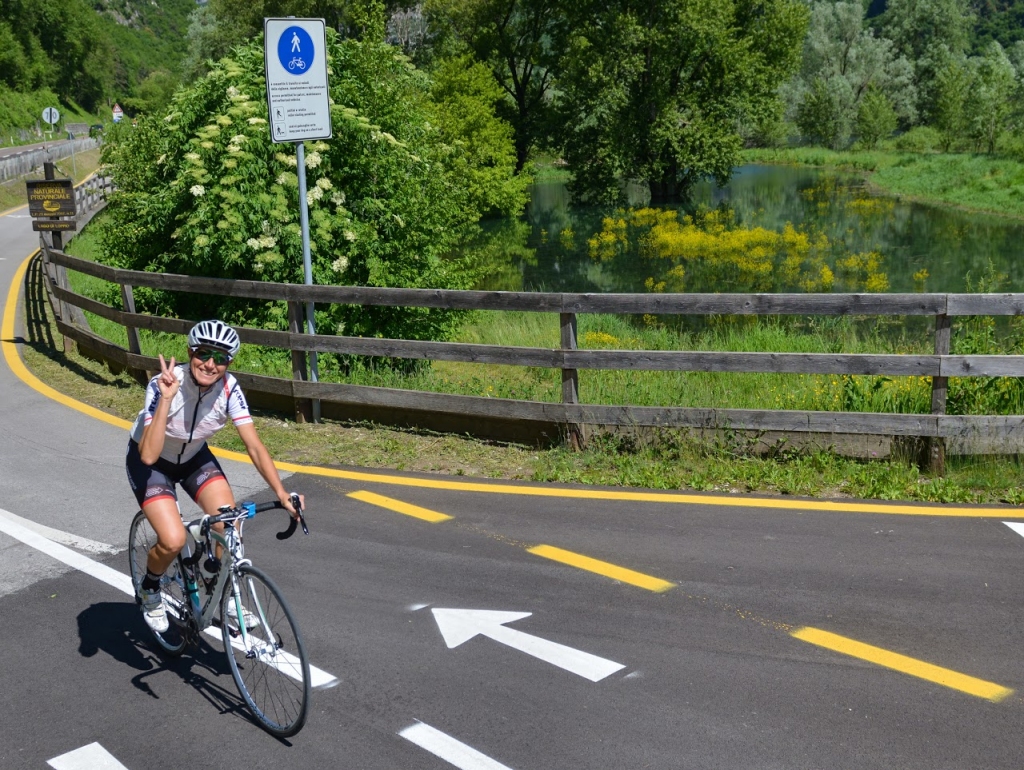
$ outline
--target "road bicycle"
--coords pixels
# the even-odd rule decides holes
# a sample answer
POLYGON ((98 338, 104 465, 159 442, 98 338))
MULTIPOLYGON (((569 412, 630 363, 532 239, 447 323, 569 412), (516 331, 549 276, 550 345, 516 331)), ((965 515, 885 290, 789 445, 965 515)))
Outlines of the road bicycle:
MULTIPOLYGON (((284 507, 279 501, 257 504, 245 501, 237 507, 223 506, 217 516, 205 516, 185 524, 188 542, 160 580, 169 622, 166 632, 151 632, 160 648, 167 656, 178 657, 187 647, 199 645, 201 632, 217 638, 213 627, 218 624, 232 676, 242 698, 260 725, 274 736, 287 737, 296 734, 305 724, 311 687, 309 665, 302 637, 289 606, 272 580, 243 555, 242 528, 245 521, 263 511, 284 507), (223 523, 222 533, 213 527, 223 523), (220 557, 215 546, 221 546, 220 557)), ((131 578, 137 594, 146 572, 148 552, 157 541, 156 533, 141 510, 130 524, 129 555, 131 578)), ((277 538, 283 540, 293 535, 299 522, 308 536, 298 495, 292 494, 291 501, 298 515, 277 538)))
POLYGON ((304 70, 306 66, 304 60, 298 57, 295 57, 289 62, 288 67, 290 70, 294 70, 296 66, 300 70, 304 70))

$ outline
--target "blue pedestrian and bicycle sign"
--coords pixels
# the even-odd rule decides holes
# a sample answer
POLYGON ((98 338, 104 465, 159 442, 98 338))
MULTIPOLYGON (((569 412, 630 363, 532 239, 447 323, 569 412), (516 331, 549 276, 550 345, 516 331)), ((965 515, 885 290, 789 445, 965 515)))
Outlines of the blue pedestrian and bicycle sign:
POLYGON ((309 34, 301 26, 289 26, 279 37, 277 48, 279 61, 287 71, 294 75, 302 75, 313 63, 315 59, 315 51, 313 41, 309 34))
POLYGON ((265 18, 264 23, 265 67, 269 116, 272 141, 278 144, 332 138, 326 46, 325 24, 323 19, 265 18))

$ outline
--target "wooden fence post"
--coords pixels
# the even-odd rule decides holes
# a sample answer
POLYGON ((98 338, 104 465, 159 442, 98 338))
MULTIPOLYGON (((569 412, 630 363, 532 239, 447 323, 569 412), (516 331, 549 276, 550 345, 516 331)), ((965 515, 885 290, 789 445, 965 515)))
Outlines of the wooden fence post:
MULTIPOLYGON (((936 356, 946 356, 950 354, 951 336, 950 317, 945 314, 935 315, 935 336, 934 351, 936 356)), ((943 436, 934 436, 929 438, 928 447, 928 472, 941 476, 945 474, 945 444, 943 436)), ((944 415, 946 411, 948 376, 932 376, 932 390, 931 413, 935 415, 944 415)))
MULTIPOLYGON (((298 381, 308 381, 307 358, 305 351, 292 349, 291 353, 292 363, 292 379, 298 381)), ((293 301, 288 302, 289 330, 293 335, 302 333, 303 320, 301 303, 293 301)), ((295 398, 294 402, 296 423, 313 422, 312 402, 308 399, 295 398)))
MULTIPOLYGON (((577 334, 577 319, 575 313, 560 313, 560 327, 561 347, 563 351, 578 349, 577 334)), ((579 394, 578 371, 574 368, 562 368, 562 403, 567 404, 579 404, 579 394)), ((567 439, 574 450, 582 450, 585 446, 585 437, 582 425, 571 421, 566 424, 567 432, 567 439)))
MULTIPOLYGON (((141 355, 140 337, 137 328, 126 324, 127 339, 129 352, 137 355, 141 355)), ((137 313, 134 301, 133 288, 130 284, 122 284, 121 289, 123 304, 125 311, 132 314, 137 313)), ((130 375, 145 387, 153 373, 148 371, 129 367, 130 375)))

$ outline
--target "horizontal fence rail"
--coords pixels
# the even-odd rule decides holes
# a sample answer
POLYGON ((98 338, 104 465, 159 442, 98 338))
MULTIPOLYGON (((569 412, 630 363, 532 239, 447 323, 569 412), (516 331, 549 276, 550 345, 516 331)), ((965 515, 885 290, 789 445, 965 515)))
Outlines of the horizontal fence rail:
POLYGON ((958 451, 1024 452, 1024 416, 953 416, 945 414, 948 377, 1024 377, 1024 355, 949 355, 950 318, 974 315, 1003 316, 1024 314, 1024 294, 592 294, 462 291, 301 285, 196 277, 119 269, 77 258, 48 247, 44 238, 44 265, 53 306, 91 312, 129 329, 128 350, 95 335, 81 320, 57 312, 59 331, 109 362, 139 372, 157 370, 157 359, 141 355, 137 330, 185 334, 194 322, 134 312, 134 287, 287 302, 295 318, 302 303, 341 304, 559 313, 563 335, 558 349, 302 334, 296 322, 290 331, 238 328, 242 342, 292 351, 293 379, 235 372, 246 391, 284 399, 298 409, 312 400, 387 413, 446 415, 466 422, 481 419, 554 425, 572 440, 582 443, 586 426, 687 428, 701 431, 726 429, 784 434, 863 435, 930 439, 930 465, 941 472, 947 441, 958 451), (613 350, 578 350, 575 317, 582 313, 676 315, 932 316, 935 320, 934 355, 613 350), (753 372, 780 374, 921 376, 932 379, 932 414, 903 414, 670 407, 609 406, 579 403, 578 370, 753 372), (562 403, 533 402, 309 381, 301 357, 309 352, 551 368, 562 370, 562 403), (73 270, 122 286, 125 311, 72 292, 57 271, 73 270))

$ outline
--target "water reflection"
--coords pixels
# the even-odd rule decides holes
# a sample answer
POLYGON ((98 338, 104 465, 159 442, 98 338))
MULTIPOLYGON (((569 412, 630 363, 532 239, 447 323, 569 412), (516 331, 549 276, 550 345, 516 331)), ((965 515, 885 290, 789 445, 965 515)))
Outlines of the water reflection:
MULTIPOLYGON (((787 223, 813 236, 825 235, 836 260, 843 255, 878 252, 890 292, 935 291, 966 291, 968 274, 975 283, 992 267, 1006 277, 1002 290, 1024 292, 1024 267, 1018 257, 1024 240, 1024 225, 1016 220, 872 196, 860 177, 811 169, 781 166, 745 166, 738 169, 729 185, 721 189, 707 182, 697 188, 695 202, 706 207, 726 206, 734 210, 736 226, 762 227, 781 233, 787 223)), ((513 290, 591 292, 643 292, 652 267, 637 257, 605 263, 593 258, 587 241, 602 230, 602 218, 615 212, 596 208, 573 206, 564 183, 535 184, 523 224, 492 226, 486 273, 480 288, 513 290)), ((746 289, 722 283, 714 286, 686 286, 687 290, 733 291, 746 289)), ((634 206, 645 202, 634 197, 634 206)))

